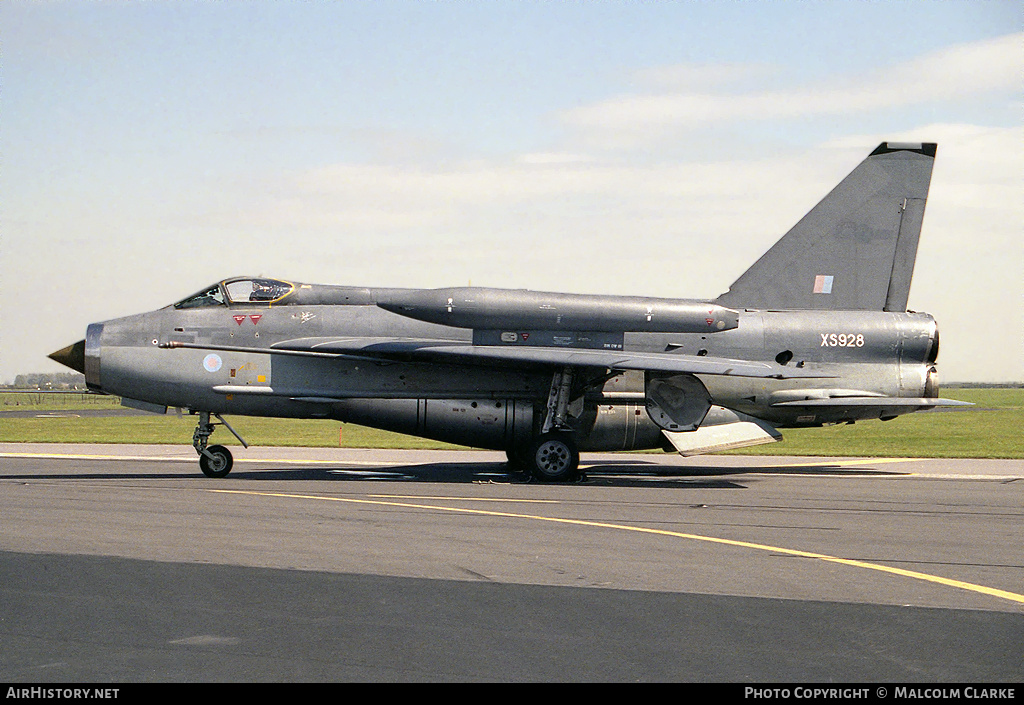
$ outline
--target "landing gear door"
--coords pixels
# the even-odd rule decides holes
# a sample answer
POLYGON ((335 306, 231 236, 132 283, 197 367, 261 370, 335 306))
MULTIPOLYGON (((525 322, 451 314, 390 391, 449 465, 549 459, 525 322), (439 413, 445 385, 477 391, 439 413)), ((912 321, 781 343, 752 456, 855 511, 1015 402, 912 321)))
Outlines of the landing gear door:
POLYGON ((648 415, 662 429, 675 432, 696 430, 707 415, 711 405, 711 397, 704 385, 699 379, 690 374, 674 375, 660 375, 656 373, 645 372, 645 402, 648 415))

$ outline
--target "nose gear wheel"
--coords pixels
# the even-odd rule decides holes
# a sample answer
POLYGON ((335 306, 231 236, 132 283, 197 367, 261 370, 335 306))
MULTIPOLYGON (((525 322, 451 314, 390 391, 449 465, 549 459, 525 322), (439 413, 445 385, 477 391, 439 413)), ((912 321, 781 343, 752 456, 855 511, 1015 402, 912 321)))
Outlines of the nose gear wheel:
POLYGON ((220 445, 215 445, 206 448, 205 452, 201 455, 199 461, 201 470, 206 477, 218 478, 226 476, 231 470, 233 463, 232 455, 228 449, 220 445))

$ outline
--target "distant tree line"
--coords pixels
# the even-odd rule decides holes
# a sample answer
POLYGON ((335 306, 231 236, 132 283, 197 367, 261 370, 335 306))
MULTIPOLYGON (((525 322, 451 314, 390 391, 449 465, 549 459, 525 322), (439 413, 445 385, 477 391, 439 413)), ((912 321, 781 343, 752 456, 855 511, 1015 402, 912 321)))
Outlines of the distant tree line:
POLYGON ((69 372, 67 373, 41 373, 17 375, 11 388, 20 389, 84 390, 86 387, 84 374, 69 372))

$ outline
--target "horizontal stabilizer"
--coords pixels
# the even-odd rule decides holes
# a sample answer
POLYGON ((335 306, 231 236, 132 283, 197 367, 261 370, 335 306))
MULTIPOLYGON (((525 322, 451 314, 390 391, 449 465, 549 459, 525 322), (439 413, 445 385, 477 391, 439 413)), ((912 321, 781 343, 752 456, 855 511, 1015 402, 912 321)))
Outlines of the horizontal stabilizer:
POLYGON ((963 407, 974 406, 970 402, 928 397, 894 397, 868 396, 866 397, 834 397, 784 401, 773 403, 772 407, 797 407, 801 408, 822 407, 894 408, 909 409, 926 409, 938 407, 963 407))

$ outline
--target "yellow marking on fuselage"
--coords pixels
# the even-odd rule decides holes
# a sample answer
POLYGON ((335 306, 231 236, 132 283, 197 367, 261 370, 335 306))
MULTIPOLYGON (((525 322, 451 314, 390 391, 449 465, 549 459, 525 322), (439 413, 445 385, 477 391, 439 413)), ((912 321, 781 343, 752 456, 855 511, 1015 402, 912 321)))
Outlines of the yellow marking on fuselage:
POLYGON ((314 500, 376 505, 511 518, 593 527, 673 537, 778 553, 878 571, 961 589, 1024 604, 1024 594, 1017 593, 938 576, 868 562, 793 549, 749 542, 652 528, 583 520, 454 507, 365 499, 348 498, 236 490, 208 490, 218 493, 314 500))

